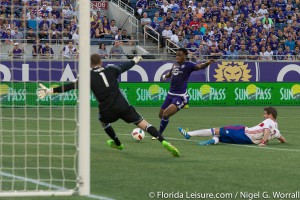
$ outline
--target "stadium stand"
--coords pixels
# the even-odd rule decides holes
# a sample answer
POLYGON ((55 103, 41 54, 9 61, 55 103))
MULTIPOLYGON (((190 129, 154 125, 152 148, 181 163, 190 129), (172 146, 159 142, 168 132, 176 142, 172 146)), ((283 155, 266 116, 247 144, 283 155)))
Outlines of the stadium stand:
MULTIPOLYGON (((143 28, 147 29, 145 38, 146 42, 160 43, 160 48, 171 49, 170 45, 165 48, 165 44, 170 44, 172 48, 189 47, 190 58, 199 59, 199 51, 207 52, 209 56, 217 52, 222 54, 219 58, 240 58, 239 51, 244 59, 252 59, 275 60, 280 57, 286 60, 299 60, 300 34, 300 0, 252 0, 240 1, 234 0, 198 1, 190 0, 186 1, 170 0, 131 0, 121 2, 127 6, 125 13, 119 16, 110 11, 104 14, 99 10, 91 11, 91 45, 95 45, 95 49, 103 42, 110 49, 115 39, 120 40, 125 52, 129 54, 135 50, 135 46, 140 40, 139 33, 143 33, 143 28), (139 21, 139 25, 136 30, 130 26, 124 24, 128 21, 126 12, 131 12, 128 5, 132 6, 139 21), (194 39, 194 45, 181 41, 194 39), (129 32, 125 35, 121 34, 116 38, 116 32, 129 32), (169 26, 167 36, 163 35, 163 31, 169 26), (144 15, 150 23, 145 25, 144 15), (200 43, 204 46, 204 50, 199 50, 200 43), (242 45, 246 45, 242 53, 240 50, 242 45), (234 49, 229 48, 234 42, 234 49), (111 25, 114 20, 116 25, 111 25)), ((0 0, 0 24, 1 54, 8 54, 12 50, 13 44, 18 43, 21 47, 34 43, 36 37, 40 39, 42 44, 50 43, 55 53, 71 40, 76 44, 78 43, 78 5, 76 0, 0 0)), ((113 9, 121 9, 118 1, 116 5, 112 5, 113 9)), ((27 51, 26 46, 25 54, 32 51, 27 51)))

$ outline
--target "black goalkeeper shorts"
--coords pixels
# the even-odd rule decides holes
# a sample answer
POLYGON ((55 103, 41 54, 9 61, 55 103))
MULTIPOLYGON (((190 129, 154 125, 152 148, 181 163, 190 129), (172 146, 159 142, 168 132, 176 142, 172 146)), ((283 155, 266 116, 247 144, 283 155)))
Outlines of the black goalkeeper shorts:
POLYGON ((132 123, 137 124, 143 120, 143 117, 137 112, 133 106, 128 106, 128 108, 124 111, 120 112, 116 110, 116 111, 105 112, 103 113, 100 111, 98 114, 98 118, 101 122, 108 123, 112 123, 120 119, 121 119, 128 123, 132 123))

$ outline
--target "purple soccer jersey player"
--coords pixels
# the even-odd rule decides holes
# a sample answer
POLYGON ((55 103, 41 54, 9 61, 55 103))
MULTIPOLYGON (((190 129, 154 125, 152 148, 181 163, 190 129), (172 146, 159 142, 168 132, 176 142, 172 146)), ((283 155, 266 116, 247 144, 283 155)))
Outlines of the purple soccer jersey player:
POLYGON ((159 133, 160 131, 161 135, 169 123, 169 118, 180 110, 186 105, 188 104, 189 98, 187 91, 188 80, 192 72, 207 68, 210 64, 214 62, 213 58, 205 63, 197 64, 187 61, 186 60, 187 54, 188 56, 188 51, 184 48, 179 48, 176 54, 176 63, 174 63, 172 69, 162 76, 162 79, 165 80, 170 77, 170 88, 167 96, 160 110, 159 115, 161 120, 159 133))

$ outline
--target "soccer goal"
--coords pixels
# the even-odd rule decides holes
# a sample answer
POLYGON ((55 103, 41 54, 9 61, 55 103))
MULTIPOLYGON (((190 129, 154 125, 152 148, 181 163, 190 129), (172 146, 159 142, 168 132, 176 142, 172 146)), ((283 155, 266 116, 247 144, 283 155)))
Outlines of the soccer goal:
MULTIPOLYGON (((90 73, 89 69, 90 61, 90 25, 89 20, 90 8, 89 1, 79 0, 79 43, 77 47, 79 54, 79 59, 66 59, 60 56, 51 59, 39 57, 33 58, 26 56, 29 52, 17 58, 5 57, 7 52, 0 51, 1 55, 0 64, 0 197, 34 196, 85 195, 90 195, 90 73), (77 76, 79 77, 79 90, 66 93, 49 96, 41 100, 36 95, 39 83, 52 87, 59 85, 64 81, 69 81, 77 76)), ((4 49, 5 45, 9 48, 17 42, 10 44, 4 44, 0 49, 4 49)), ((31 45, 23 43, 23 47, 31 45)))

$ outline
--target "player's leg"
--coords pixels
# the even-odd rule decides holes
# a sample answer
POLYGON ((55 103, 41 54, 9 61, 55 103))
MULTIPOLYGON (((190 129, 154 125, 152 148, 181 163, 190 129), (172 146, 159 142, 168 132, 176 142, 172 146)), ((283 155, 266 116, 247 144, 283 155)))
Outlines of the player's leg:
POLYGON ((159 140, 162 144, 173 156, 177 157, 179 156, 179 152, 175 147, 165 140, 163 136, 159 133, 157 129, 142 118, 142 116, 138 113, 137 112, 133 106, 130 106, 126 112, 119 118, 123 119, 125 122, 129 123, 133 123, 140 128, 147 132, 151 135, 159 140))
POLYGON ((220 132, 220 128, 201 129, 200 130, 190 131, 186 130, 188 129, 184 129, 180 127, 178 129, 181 134, 187 139, 191 138, 189 137, 200 136, 204 137, 209 136, 216 136, 214 135, 218 136, 220 132))
POLYGON ((143 119, 142 121, 137 124, 136 125, 140 128, 146 131, 152 135, 152 136, 156 138, 162 143, 163 147, 167 149, 173 156, 178 157, 179 157, 179 152, 177 148, 170 143, 165 140, 164 138, 158 131, 155 127, 150 124, 145 120, 143 119))
MULTIPOLYGON (((164 102, 161 107, 159 114, 159 118, 161 119, 159 131, 162 134, 163 133, 169 122, 169 118, 165 115, 167 115, 167 112, 164 111, 171 105, 172 101, 172 99, 170 95, 167 95, 167 96, 164 102)), ((176 111, 177 113, 177 108, 176 111)))
POLYGON ((160 112, 159 116, 161 120, 159 132, 162 134, 167 126, 169 122, 169 118, 183 108, 184 108, 184 106, 188 104, 189 99, 187 95, 183 96, 176 96, 168 94, 166 100, 162 106, 160 112))
POLYGON ((169 122, 169 119, 170 117, 178 112, 178 108, 174 104, 170 104, 166 109, 161 109, 159 115, 159 116, 161 120, 160 125, 159 132, 162 134, 166 128, 169 122))
MULTIPOLYGON (((110 123, 107 122, 106 123, 107 119, 103 119, 101 114, 99 112, 98 117, 98 118, 103 128, 106 133, 112 140, 108 140, 107 143, 107 144, 113 148, 115 148, 121 150, 125 147, 123 145, 120 141, 115 132, 110 123)), ((112 122, 116 120, 109 120, 107 121, 112 121, 112 122)))

